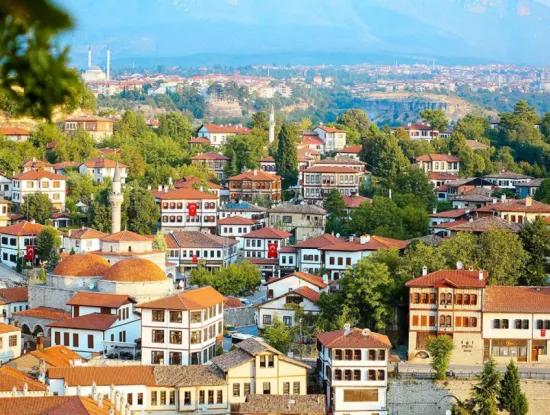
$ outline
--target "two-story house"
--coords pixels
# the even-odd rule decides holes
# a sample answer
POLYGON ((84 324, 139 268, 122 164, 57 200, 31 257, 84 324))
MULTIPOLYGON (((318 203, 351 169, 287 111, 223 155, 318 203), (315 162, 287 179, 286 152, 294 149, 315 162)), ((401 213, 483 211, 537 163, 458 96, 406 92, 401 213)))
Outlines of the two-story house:
POLYGON ((328 153, 336 151, 343 149, 346 145, 346 132, 335 127, 320 125, 314 129, 314 131, 324 143, 324 152, 328 153))
POLYGON ((89 160, 81 164, 78 168, 81 175, 89 175, 95 183, 103 183, 105 179, 109 178, 112 182, 117 165, 120 172, 121 183, 125 183, 128 173, 128 166, 119 162, 101 156, 89 160))
POLYGON ((345 161, 353 160, 355 161, 359 161, 360 159, 360 155, 362 151, 362 146, 360 145, 351 145, 337 151, 335 156, 336 160, 345 161))
POLYGON ((217 211, 219 203, 218 197, 214 194, 205 192, 191 188, 180 188, 180 189, 160 191, 154 193, 156 199, 160 206, 161 226, 163 232, 183 230, 192 231, 203 231, 215 233, 217 225, 217 211))
POLYGON ((301 190, 302 197, 308 202, 320 201, 327 197, 328 193, 334 189, 338 190, 343 196, 351 196, 359 193, 359 188, 362 174, 353 168, 348 166, 335 166, 319 164, 305 169, 300 172, 300 179, 299 183, 301 190))
POLYGON ((306 239, 318 236, 323 234, 325 229, 325 223, 326 211, 319 206, 313 205, 298 205, 290 203, 283 203, 268 210, 268 217, 269 225, 277 227, 291 233, 291 239, 294 241, 302 241, 306 239))
POLYGON ((435 129, 428 123, 409 123, 402 128, 407 132, 411 140, 422 140, 430 142, 432 140, 440 136, 439 130, 435 129))
POLYGON ((416 165, 420 168, 426 173, 435 172, 453 174, 458 175, 460 171, 460 167, 461 161, 456 157, 452 155, 448 154, 437 154, 429 154, 421 155, 416 157, 416 165))
POLYGON ((290 233, 277 228, 265 227, 253 231, 242 236, 242 249, 241 256, 257 266, 266 280, 269 276, 274 276, 278 267, 278 258, 279 254, 284 247, 289 244, 290 233))
POLYGON ((480 270, 473 271, 462 269, 444 269, 429 273, 424 267, 423 275, 405 283, 409 290, 409 359, 420 359, 429 357, 426 347, 427 341, 430 337, 441 335, 448 335, 453 339, 454 349, 451 356, 451 362, 455 364, 481 364, 483 360, 482 317, 482 304, 483 290, 487 282, 487 272, 480 270))
POLYGON ((512 223, 518 223, 520 224, 534 221, 538 217, 546 218, 550 216, 550 205, 545 203, 534 200, 529 196, 524 199, 509 199, 503 198, 498 202, 487 204, 475 210, 476 214, 480 217, 489 216, 495 216, 512 223))
POLYGON ((0 323, 0 363, 5 363, 13 359, 18 358, 21 354, 21 329, 15 326, 3 323, 0 323))
POLYGON ((252 202, 263 199, 275 203, 281 202, 281 177, 275 174, 268 173, 260 170, 251 170, 228 178, 229 194, 230 199, 236 201, 245 201, 252 202))
POLYGON ((138 306, 142 313, 142 364, 187 365, 207 364, 215 356, 223 335, 223 305, 224 297, 210 286, 182 292, 171 296, 140 304, 138 306))
POLYGON ((201 126, 198 131, 198 137, 203 137, 207 138, 212 146, 219 148, 226 144, 227 140, 231 137, 237 135, 246 134, 250 131, 248 128, 237 125, 219 125, 206 123, 201 126))
POLYGON ((239 249, 242 250, 242 237, 258 227, 257 222, 251 219, 245 217, 237 216, 231 216, 218 220, 218 227, 217 234, 222 237, 228 237, 233 238, 239 242, 239 249))
POLYGON ((72 117, 65 120, 62 125, 62 130, 68 134, 73 134, 78 130, 83 130, 90 134, 95 141, 100 141, 104 138, 112 136, 113 132, 113 121, 109 119, 96 116, 81 116, 77 117, 72 117))
POLYGON ((56 209, 63 210, 65 206, 66 186, 66 177, 44 170, 31 170, 18 174, 12 178, 11 189, 11 198, 12 202, 22 205, 27 195, 38 193, 45 194, 56 209))
POLYGON ((21 221, 9 226, 0 227, 0 245, 1 261, 2 263, 11 267, 15 267, 17 263, 18 258, 25 258, 27 254, 31 252, 36 246, 36 239, 38 235, 42 230, 43 226, 42 225, 25 221, 21 221))
POLYGON ((335 331, 321 333, 317 335, 318 363, 318 375, 322 389, 326 396, 327 412, 336 415, 354 414, 379 415, 388 415, 388 407, 386 398, 388 381, 388 368, 389 352, 392 346, 387 336, 373 332, 368 329, 351 328, 347 324, 344 329, 335 331))
POLYGON ((10 288, 0 289, 0 302, 1 322, 10 324, 13 313, 29 309, 28 302, 28 287, 12 287, 10 288))
POLYGON ((216 174, 217 178, 220 180, 225 180, 225 170, 230 158, 220 153, 214 152, 207 152, 205 153, 201 153, 191 157, 191 161, 193 165, 195 165, 206 168, 216 174))
POLYGON ((91 228, 82 227, 78 229, 70 229, 63 237, 63 251, 69 253, 73 252, 78 253, 101 251, 101 240, 109 235, 91 228))
POLYGON ((492 183, 496 186, 502 189, 506 189, 515 190, 517 186, 530 181, 534 178, 533 177, 520 173, 513 172, 507 171, 501 171, 499 172, 493 173, 483 176, 483 180, 484 179, 492 183))

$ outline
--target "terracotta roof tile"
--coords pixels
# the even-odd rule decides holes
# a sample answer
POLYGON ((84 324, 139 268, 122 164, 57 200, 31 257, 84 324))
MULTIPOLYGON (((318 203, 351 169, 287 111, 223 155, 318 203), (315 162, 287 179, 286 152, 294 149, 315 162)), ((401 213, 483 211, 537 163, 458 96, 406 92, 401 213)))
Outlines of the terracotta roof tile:
POLYGON ((275 239, 285 239, 290 237, 291 235, 290 233, 276 228, 269 227, 265 227, 250 232, 242 236, 245 238, 254 238, 275 239))
POLYGON ((79 366, 59 368, 48 368, 48 379, 63 379, 68 386, 91 385, 95 382, 99 386, 109 386, 112 384, 116 386, 125 385, 138 385, 155 386, 156 384, 153 370, 153 366, 129 365, 125 366, 79 366))
POLYGON ((353 174, 361 174, 360 172, 350 167, 344 166, 316 165, 312 166, 301 171, 304 173, 332 173, 353 174))
POLYGON ((453 209, 446 211, 433 213, 429 215, 430 217, 441 218, 457 218, 461 217, 465 215, 470 211, 466 209, 453 209))
POLYGON ((137 305, 138 308, 157 309, 184 310, 195 310, 204 309, 223 302, 224 298, 219 292, 210 286, 206 286, 192 290, 181 292, 171 296, 147 302, 137 305))
POLYGON ((28 397, 12 397, 0 398, 0 415, 11 415, 15 414, 36 415, 64 415, 68 414, 75 415, 109 415, 112 408, 113 414, 118 415, 120 411, 115 411, 113 405, 106 399, 103 400, 103 404, 101 408, 90 397, 68 396, 36 396, 28 397))
POLYGON ((229 160, 230 158, 222 154, 215 152, 208 152, 204 153, 201 153, 191 157, 191 160, 229 160))
POLYGON ((205 233, 197 231, 176 231, 165 235, 165 239, 169 248, 175 249, 180 248, 222 248, 232 246, 238 243, 235 239, 205 233))
POLYGON ((225 309, 232 308, 237 308, 244 307, 244 304, 238 298, 231 296, 225 296, 224 299, 224 307, 225 309))
POLYGON ((56 328, 65 328, 100 331, 104 331, 111 327, 118 318, 117 314, 110 314, 92 313, 72 318, 61 320, 48 324, 49 327, 56 328))
POLYGON ((202 192, 193 188, 189 187, 190 188, 180 188, 172 190, 162 191, 157 191, 153 192, 154 196, 158 199, 163 200, 204 200, 202 199, 211 200, 216 200, 219 198, 212 193, 202 192))
POLYGON ((21 328, 17 327, 16 326, 4 323, 0 323, 0 334, 2 334, 14 332, 18 331, 19 333, 21 330, 21 328))
POLYGON ((460 221, 452 226, 453 231, 475 232, 477 233, 486 232, 490 230, 499 229, 514 232, 519 232, 521 229, 521 225, 516 223, 511 223, 498 217, 492 216, 488 216, 484 217, 480 217, 472 220, 466 220, 460 221))
POLYGON ((508 200, 504 202, 500 202, 486 205, 475 210, 478 212, 516 212, 535 213, 539 213, 550 214, 550 205, 545 203, 533 200, 529 198, 518 200, 508 200))
POLYGON ((229 181, 280 181, 281 177, 275 174, 268 173, 261 170, 254 170, 252 171, 248 171, 228 178, 229 181))
POLYGON ((225 218, 218 220, 218 224, 221 225, 255 225, 256 223, 257 222, 251 219, 239 216, 230 216, 225 218))
POLYGON ((26 221, 22 221, 8 226, 0 227, 0 234, 4 234, 16 236, 38 235, 41 231, 43 227, 41 224, 33 223, 26 221))
POLYGON ((357 208, 363 203, 372 203, 372 199, 358 195, 353 195, 355 196, 344 196, 343 198, 346 208, 351 209, 357 208))
POLYGON ((318 128, 325 131, 325 132, 332 133, 342 133, 346 132, 342 130, 332 126, 319 126, 318 128))
POLYGON ((320 296, 319 292, 315 291, 309 287, 305 286, 302 286, 286 294, 288 294, 295 293, 315 303, 319 301, 320 297, 320 296))
POLYGON ((473 271, 462 269, 458 270, 452 269, 442 269, 414 279, 409 281, 404 284, 408 287, 439 287, 448 285, 460 288, 482 288, 486 286, 487 274, 485 271, 473 271), (479 272, 483 272, 483 278, 479 279, 479 272))
POLYGON ((130 303, 134 302, 128 295, 120 294, 116 294, 81 291, 83 292, 78 292, 65 304, 69 305, 73 305, 97 307, 104 307, 117 308, 130 303))
POLYGON ((428 176, 427 174, 429 180, 455 180, 459 179, 459 176, 453 174, 441 172, 428 172, 428 176))
POLYGON ((236 404, 238 408, 236 411, 237 414, 256 414, 260 415, 267 414, 275 414, 282 415, 286 414, 293 415, 297 414, 318 415, 324 415, 326 411, 324 395, 315 395, 311 394, 305 395, 273 395, 251 394, 246 397, 245 403, 236 404))
POLYGON ((63 276, 94 277, 103 276, 111 267, 108 261, 104 258, 98 255, 91 253, 84 253, 82 254, 74 254, 65 256, 52 272, 54 275, 63 276))
POLYGON ((189 139, 189 144, 210 144, 210 141, 205 137, 193 137, 189 139))
POLYGON ((7 304, 18 302, 28 302, 28 287, 13 287, 9 288, 0 289, 0 303, 7 304))
POLYGON ((416 160, 425 162, 436 161, 459 162, 461 160, 452 155, 446 154, 441 154, 433 153, 431 154, 427 154, 416 157, 416 160))
POLYGON ((141 235, 131 231, 124 230, 104 237, 100 240, 107 242, 139 242, 150 241, 152 237, 141 235))
POLYGON ((250 130, 244 127, 235 125, 219 125, 208 123, 203 125, 207 129, 209 133, 244 134, 248 133, 250 130))
POLYGON ((21 173, 13 177, 13 179, 20 180, 36 180, 40 179, 45 178, 52 180, 56 180, 65 181, 66 177, 49 171, 38 169, 40 170, 30 170, 26 172, 21 173))
POLYGON ((108 269, 104 274, 103 279, 108 281, 129 282, 148 282, 163 281, 167 279, 167 277, 162 269, 152 261, 140 258, 128 258, 118 262, 108 269))
POLYGON ((26 136, 31 135, 31 132, 27 129, 19 127, 6 126, 2 126, 1 128, 0 126, 0 135, 7 136, 26 136))
POLYGON ((364 330, 359 328, 352 328, 347 335, 344 330, 339 330, 317 334, 317 338, 325 347, 332 348, 380 348, 391 349, 391 343, 387 336, 382 334, 376 333, 369 330, 364 335, 364 330))
POLYGON ((103 157, 97 157, 87 161, 82 165, 84 165, 88 168, 114 168, 118 165, 119 168, 127 168, 128 166, 120 162, 110 159, 103 157))
POLYGON ((499 312, 522 313, 550 313, 550 287, 518 286, 487 286, 484 291, 483 312, 499 312))
POLYGON ((73 229, 69 231, 68 236, 73 239, 100 239, 105 237, 109 234, 90 228, 83 227, 79 229, 73 229))
POLYGON ((358 154, 362 151, 362 146, 360 145, 351 145, 337 151, 339 153, 358 154))
POLYGON ((321 277, 311 274, 304 272, 297 271, 279 278, 273 278, 268 281, 268 285, 269 284, 290 278, 295 277, 307 282, 320 288, 325 288, 327 285, 321 277))
POLYGON ((62 345, 47 347, 43 350, 35 350, 28 353, 40 360, 44 360, 49 367, 67 367, 71 366, 71 362, 77 360, 86 361, 79 354, 73 351, 67 347, 62 345))
POLYGON ((17 391, 22 391, 26 382, 28 386, 28 390, 33 392, 40 391, 46 391, 48 386, 28 376, 22 372, 14 368, 5 365, 0 368, 0 392, 11 392, 14 387, 15 387, 17 391))
POLYGON ((63 310, 54 308, 46 307, 36 307, 14 313, 12 314, 15 316, 29 317, 55 321, 70 318, 70 314, 63 310))

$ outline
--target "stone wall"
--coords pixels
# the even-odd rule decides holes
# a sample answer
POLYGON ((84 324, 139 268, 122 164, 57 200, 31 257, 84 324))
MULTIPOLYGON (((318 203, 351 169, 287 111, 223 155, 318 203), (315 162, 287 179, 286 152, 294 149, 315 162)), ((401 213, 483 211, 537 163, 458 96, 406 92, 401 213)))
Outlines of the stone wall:
MULTIPOLYGON (((452 395, 462 400, 468 398, 472 387, 475 381, 450 380, 443 383, 436 383, 429 380, 408 380, 391 380, 388 389, 388 400, 389 414, 394 415, 438 415, 445 414, 446 409, 450 409, 453 401, 452 395)), ((522 390, 526 393, 529 403, 529 414, 543 414, 550 413, 550 393, 550 382, 542 380, 525 380, 521 381, 522 390)))
POLYGON ((229 308, 224 308, 224 325, 232 325, 236 327, 256 325, 256 320, 255 315, 256 311, 256 307, 252 306, 247 307, 229 308))

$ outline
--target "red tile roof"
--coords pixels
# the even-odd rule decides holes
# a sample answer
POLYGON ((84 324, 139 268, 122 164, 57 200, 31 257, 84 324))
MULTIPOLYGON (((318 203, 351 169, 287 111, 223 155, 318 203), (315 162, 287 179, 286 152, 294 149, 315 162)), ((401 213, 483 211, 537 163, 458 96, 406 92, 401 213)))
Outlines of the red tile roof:
POLYGON ((38 169, 40 170, 30 170, 26 172, 21 173, 13 177, 13 179, 20 180, 37 180, 45 178, 52 180, 58 180, 65 181, 67 177, 57 174, 53 173, 49 171, 38 169))
POLYGON ((458 218, 465 215, 469 211, 466 209, 454 209, 452 210, 451 210, 440 212, 433 213, 429 215, 430 217, 439 218, 458 218))
POLYGON ((274 163, 275 161, 275 159, 271 156, 267 156, 263 157, 260 161, 262 163, 274 163))
POLYGON ((0 126, 0 135, 7 136, 28 136, 32 133, 27 129, 19 127, 6 126, 2 126, 1 128, 0 126))
POLYGON ((69 230, 68 236, 73 239, 100 239, 106 237, 108 234, 99 231, 92 228, 81 227, 83 228, 69 230))
POLYGON ((307 282, 320 288, 325 288, 327 285, 321 277, 311 274, 304 272, 297 271, 279 278, 273 278, 268 281, 268 285, 272 283, 280 281, 288 278, 295 277, 307 282))
POLYGON ((389 339, 386 335, 373 332, 367 329, 352 328, 347 335, 344 330, 339 330, 317 334, 317 338, 326 348, 378 348, 391 349, 391 343, 389 339))
POLYGON ((357 154, 361 153, 362 149, 362 146, 360 145, 351 145, 337 151, 338 153, 357 154))
POLYGON ((314 165, 301 171, 307 173, 332 173, 353 174, 359 174, 361 173, 351 167, 341 166, 319 165, 314 165))
POLYGON ((482 288, 486 286, 487 278, 487 273, 484 271, 474 271, 462 269, 458 270, 450 269, 442 269, 414 279, 409 281, 404 284, 408 287, 434 287, 451 286, 461 288, 482 288), (479 279, 479 272, 483 272, 483 278, 479 279))
POLYGON ((280 181, 281 177, 275 174, 268 173, 261 170, 254 170, 252 171, 248 171, 235 176, 230 177, 228 180, 231 181, 280 181))
POLYGON ((358 195, 353 195, 355 196, 344 196, 343 198, 346 208, 351 209, 358 208, 361 204, 366 202, 368 203, 372 203, 372 199, 358 195))
POLYGON ((514 200, 508 200, 504 202, 500 202, 486 205, 475 210, 478 212, 514 212, 537 213, 544 213, 550 214, 550 205, 545 203, 534 200, 531 198, 524 198, 526 199, 514 200))
POLYGON ((319 292, 315 291, 309 287, 305 286, 301 286, 294 290, 289 293, 294 293, 299 295, 315 303, 319 301, 320 297, 320 296, 319 292))
POLYGON ((28 287, 14 287, 10 288, 0 289, 0 304, 8 304, 18 302, 28 302, 28 287))
MULTIPOLYGON (((199 178, 192 176, 187 176, 177 180, 174 184, 175 189, 184 188, 194 188, 194 186, 200 187, 201 181, 199 178)), ((206 183, 207 189, 220 189, 223 187, 213 182, 209 181, 206 183)))
POLYGON ((93 277, 104 276, 111 266, 109 262, 104 258, 98 255, 91 253, 68 255, 63 258, 52 272, 54 275, 63 276, 93 277))
POLYGON ((526 313, 550 313, 550 287, 516 286, 487 286, 484 291, 483 312, 526 313))
POLYGON ((275 228, 269 227, 265 227, 250 232, 242 236, 245 238, 253 238, 274 239, 285 239, 290 237, 291 233, 275 228))
POLYGON ((189 187, 190 188, 181 188, 172 190, 162 191, 155 191, 154 193, 155 197, 161 200, 218 200, 217 196, 211 193, 202 192, 193 188, 189 187))
POLYGON ((156 386, 157 383, 155 379, 153 366, 131 365, 117 366, 79 366, 59 368, 48 368, 48 379, 63 379, 66 384, 70 386, 91 385, 95 382, 97 386, 110 386, 111 384, 116 386, 141 384, 148 386, 156 386))
POLYGON ((439 172, 428 172, 428 179, 431 180, 458 180, 460 176, 454 174, 439 172))
POLYGON ((88 397, 76 396, 26 396, 24 397, 8 397, 0 398, 0 415, 11 415, 15 414, 34 415, 110 415, 112 410, 114 415, 118 415, 121 413, 115 410, 111 402, 104 398, 102 408, 92 399, 88 397))
POLYGON ((4 234, 16 236, 21 236, 38 235, 41 231, 43 227, 41 224, 33 223, 26 221, 22 221, 5 227, 0 227, 0 234, 4 234))
POLYGON ((127 258, 116 263, 106 271, 103 277, 103 280, 121 282, 152 282, 165 281, 167 277, 163 270, 153 262, 147 259, 139 258, 127 258))
POLYGON ((205 126, 209 133, 216 133, 237 134, 245 134, 249 132, 249 129, 241 126, 233 125, 219 125, 208 123, 203 125, 204 128, 205 126))
POLYGON ((416 157, 416 160, 419 161, 427 162, 436 161, 459 162, 461 160, 456 157, 452 155, 446 154, 441 154, 433 153, 431 154, 427 154, 416 157))
POLYGON ((222 154, 215 152, 208 152, 204 153, 201 153, 191 157, 191 160, 229 160, 230 158, 222 154))
POLYGON ((230 216, 225 218, 218 220, 218 224, 221 225, 255 225, 256 223, 257 222, 251 219, 239 216, 230 216))
POLYGON ((35 350, 28 353, 40 360, 44 360, 49 367, 68 367, 72 365, 72 361, 78 360, 85 361, 79 354, 73 351, 67 347, 62 345, 47 347, 43 350, 35 350))
POLYGON ((86 167, 91 168, 115 168, 118 162, 118 167, 121 168, 127 168, 127 165, 121 163, 107 158, 101 157, 96 157, 83 163, 86 167))
POLYGON ((101 241, 108 242, 139 242, 150 241, 152 238, 148 236, 141 235, 131 231, 124 230, 117 233, 111 234, 102 238, 101 241))
POLYGON ((279 261, 275 258, 256 258, 253 257, 245 259, 252 264, 257 265, 277 265, 279 261))
POLYGON ((244 307, 244 304, 238 298, 230 296, 225 296, 224 299, 224 307, 225 309, 232 308, 237 308, 244 307))
POLYGON ((301 144, 304 145, 314 145, 323 146, 324 144, 323 140, 316 134, 303 134, 302 137, 301 144))
POLYGON ((342 130, 335 127, 329 126, 319 126, 320 129, 323 130, 328 133, 343 133, 346 132, 342 130))
POLYGON ((165 235, 165 239, 167 243, 168 248, 176 249, 179 248, 220 248, 229 247, 237 244, 237 242, 234 238, 223 237, 207 233, 196 231, 176 231, 165 235))
POLYGON ((13 313, 14 316, 21 316, 26 317, 37 318, 54 321, 59 320, 70 318, 70 314, 63 310, 54 308, 46 307, 38 307, 13 313))
POLYGON ((99 331, 104 331, 111 327, 118 318, 117 314, 109 314, 93 313, 72 318, 61 320, 48 324, 49 327, 56 328, 66 328, 99 331))
POLYGON ((21 331, 21 328, 17 327, 13 325, 2 323, 0 323, 0 334, 10 333, 12 332, 21 331))
POLYGON ((521 229, 521 225, 517 223, 511 223, 498 217, 492 216, 487 216, 485 217, 481 217, 471 220, 462 220, 449 223, 446 225, 456 232, 472 232, 481 233, 496 229, 500 229, 513 232, 519 232, 521 229))
MULTIPOLYGON (((11 392, 14 387, 19 392, 23 390, 26 383, 28 387, 28 390, 34 392, 47 390, 47 386, 44 384, 28 376, 22 372, 14 368, 5 365, 0 368, 0 392, 11 392)), ((18 411, 14 413, 22 413, 18 411)))
POLYGON ((205 137, 193 137, 189 139, 189 144, 210 144, 210 141, 205 137))
POLYGON ((97 307, 102 307, 117 308, 123 305, 135 302, 128 295, 120 294, 116 294, 93 292, 89 292, 81 291, 83 292, 78 292, 65 304, 70 305, 86 306, 97 307))
POLYGON ((210 286, 206 286, 192 290, 181 292, 171 296, 143 303, 138 305, 137 308, 156 309, 181 310, 198 310, 207 308, 219 303, 224 303, 224 297, 216 290, 210 286))
POLYGON ((323 235, 302 241, 293 246, 296 248, 316 248, 318 249, 338 243, 344 241, 330 234, 323 234, 323 235))

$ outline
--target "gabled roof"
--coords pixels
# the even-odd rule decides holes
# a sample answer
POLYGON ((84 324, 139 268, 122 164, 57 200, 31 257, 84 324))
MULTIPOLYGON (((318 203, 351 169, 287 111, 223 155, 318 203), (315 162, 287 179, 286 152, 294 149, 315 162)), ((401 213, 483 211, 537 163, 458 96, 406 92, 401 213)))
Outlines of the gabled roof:
POLYGON ((457 162, 460 162, 460 159, 452 155, 447 154, 443 154, 431 153, 433 154, 429 154, 421 155, 416 157, 416 161, 428 162, 435 161, 457 162))
POLYGON ((82 164, 88 168, 114 168, 118 165, 119 168, 127 168, 128 166, 120 162, 110 159, 103 157, 98 157, 88 160, 82 164))
POLYGON ((487 275, 486 271, 476 271, 461 269, 442 269, 414 279, 409 281, 404 284, 408 287, 433 287, 450 286, 458 288, 482 288, 486 286, 487 279, 487 275), (478 278, 482 272, 482 279, 478 278))
POLYGON ((296 248, 305 248, 320 249, 329 246, 344 241, 330 234, 324 234, 317 237, 307 239, 298 243, 293 246, 296 248))
POLYGON ((320 298, 320 293, 306 286, 301 286, 287 293, 287 295, 292 294, 297 294, 309 300, 314 303, 318 302, 320 298))
POLYGON ((21 173, 13 177, 13 179, 20 180, 36 180, 40 179, 45 178, 52 180, 60 180, 65 181, 66 177, 49 171, 38 169, 40 170, 30 170, 26 172, 21 173))
POLYGON ((226 248, 234 245, 238 243, 234 238, 223 237, 207 233, 196 231, 176 231, 165 235, 165 238, 168 248, 178 249, 176 248, 226 248))
POLYGON ((117 308, 130 303, 136 303, 128 295, 120 294, 116 294, 93 292, 82 291, 77 293, 65 304, 72 305, 98 307, 102 307, 117 308))
POLYGON ((230 158, 220 153, 214 152, 208 152, 204 153, 201 153, 191 157, 191 160, 226 160, 224 161, 230 160, 230 158))
POLYGON ((223 302, 224 298, 219 292, 210 286, 206 286, 192 290, 181 292, 171 296, 139 304, 137 307, 144 309, 157 309, 180 310, 197 310, 204 309, 223 302))
POLYGON ((316 134, 312 133, 308 134, 304 134, 302 135, 301 144, 304 145, 313 145, 322 146, 324 145, 324 141, 316 134))
POLYGON ((245 238, 253 238, 274 239, 285 239, 290 237, 291 235, 290 233, 276 228, 269 227, 265 227, 250 232, 242 236, 245 238))
POLYGON ((495 216, 486 216, 466 221, 462 221, 451 228, 453 231, 458 232, 462 231, 467 232, 474 232, 479 233, 486 232, 490 230, 499 229, 506 230, 512 232, 519 232, 521 229, 521 225, 516 223, 511 223, 505 220, 495 216))
POLYGON ((125 385, 137 385, 156 386, 153 370, 153 366, 131 365, 120 366, 83 366, 48 368, 48 379, 63 379, 68 386, 76 386, 91 385, 95 382, 99 386, 110 386, 111 384, 116 386, 125 385))
POLYGON ((7 136, 27 136, 31 134, 31 132, 27 129, 19 127, 6 126, 2 126, 1 128, 0 126, 0 135, 7 136))
POLYGON ((23 310, 18 312, 13 313, 14 316, 21 316, 55 321, 70 318, 70 314, 60 309, 45 307, 40 306, 40 307, 31 308, 27 310, 23 310))
POLYGON ((246 401, 242 403, 236 404, 238 408, 235 413, 251 415, 255 414, 262 415, 266 414, 291 415, 299 414, 316 415, 322 415, 326 414, 325 400, 325 396, 318 394, 314 395, 310 394, 304 395, 275 395, 251 394, 246 397, 246 401))
POLYGON ((0 322, 0 334, 3 334, 8 333, 21 331, 21 328, 9 324, 3 323, 0 322))
POLYGON ((22 221, 8 226, 0 227, 0 234, 4 234, 16 236, 23 236, 38 235, 42 231, 43 225, 26 221, 22 221))
POLYGON ((360 174, 360 172, 350 167, 344 166, 337 166, 317 164, 301 171, 304 173, 331 173, 354 174, 360 174))
POLYGON ((5 365, 0 368, 0 392, 11 392, 14 387, 17 391, 21 391, 24 389, 24 385, 27 384, 28 390, 33 392, 40 391, 46 391, 48 386, 26 375, 22 372, 14 368, 5 365))
POLYGON ((306 214, 325 215, 327 211, 321 207, 316 205, 304 204, 283 203, 269 209, 269 213, 293 213, 306 214))
POLYGON ((86 361, 79 354, 73 351, 67 347, 62 345, 47 347, 43 350, 35 350, 28 353, 38 359, 45 361, 48 366, 52 367, 67 367, 71 366, 71 362, 77 360, 86 361))
POLYGON ((120 413, 108 399, 103 399, 101 408, 91 397, 75 396, 24 396, 22 397, 8 397, 0 398, 0 415, 11 415, 15 414, 36 415, 64 415, 68 414, 75 415, 119 415, 120 413))
POLYGON ((146 236, 130 231, 125 230, 115 233, 111 234, 101 238, 101 241, 108 242, 142 242, 149 241, 152 239, 150 236, 146 236))
POLYGON ((85 239, 100 239, 106 237, 108 234, 102 232, 91 228, 81 227, 83 228, 69 230, 68 235, 69 238, 82 240, 85 239))
POLYGON ((218 125, 210 123, 206 123, 200 128, 206 128, 209 133, 215 133, 238 134, 245 134, 251 130, 248 128, 236 125, 218 125))
POLYGON ((508 171, 500 171, 502 172, 498 172, 485 175, 484 178, 497 179, 532 179, 532 177, 521 173, 519 173, 508 171))
POLYGON ((221 225, 255 225, 256 223, 257 222, 251 219, 239 216, 231 216, 218 220, 218 224, 221 225))
POLYGON ((186 188, 180 188, 171 190, 163 191, 155 191, 154 195, 157 199, 164 200, 216 200, 219 198, 212 193, 202 192, 191 187, 186 188))
POLYGON ((483 312, 500 312, 523 313, 550 313, 550 287, 520 286, 487 286, 484 291, 483 312))
POLYGON ((204 137, 193 137, 189 139, 189 144, 210 144, 210 142, 208 138, 204 137))
POLYGON ((445 180, 443 181, 451 180, 455 180, 459 179, 459 176, 453 174, 442 172, 434 172, 432 171, 427 174, 429 180, 445 180))
POLYGON ((345 131, 335 127, 329 126, 320 125, 320 126, 316 127, 328 133, 345 133, 345 131))
POLYGON ((347 334, 345 330, 339 330, 317 334, 317 338, 326 348, 379 348, 390 349, 392 346, 389 338, 385 335, 370 331, 369 329, 351 328, 347 334))
POLYGON ((28 287, 13 287, 9 288, 0 289, 0 304, 8 304, 18 302, 28 302, 28 287))
POLYGON ((253 170, 251 171, 247 171, 237 175, 228 178, 229 181, 277 181, 281 180, 281 177, 275 174, 268 173, 264 171, 260 170, 253 170))
POLYGON ((478 212, 516 212, 535 213, 539 213, 550 214, 550 205, 545 203, 534 200, 528 196, 527 198, 518 200, 514 200, 508 199, 503 202, 499 202, 491 204, 481 207, 476 210, 478 212))
POLYGON ((352 196, 344 196, 343 198, 346 208, 351 209, 357 208, 363 203, 372 203, 372 199, 362 196, 358 195, 354 195, 352 196))
POLYGON ((470 211, 466 209, 453 209, 451 210, 440 212, 435 212, 429 215, 430 217, 435 218, 457 218, 461 217, 465 215, 470 211))
POLYGON ((357 154, 361 153, 362 149, 362 146, 360 145, 351 145, 337 151, 337 153, 353 154, 357 154))
POLYGON ((326 287, 327 285, 322 278, 316 275, 310 274, 306 272, 301 272, 297 271, 279 278, 274 278, 270 279, 267 283, 268 285, 274 283, 278 282, 282 280, 294 277, 309 283, 316 286, 321 289, 326 287))
POLYGON ((104 331, 110 328, 119 317, 115 314, 109 314, 93 313, 58 321, 48 324, 49 327, 56 328, 66 328, 97 331, 104 331))

